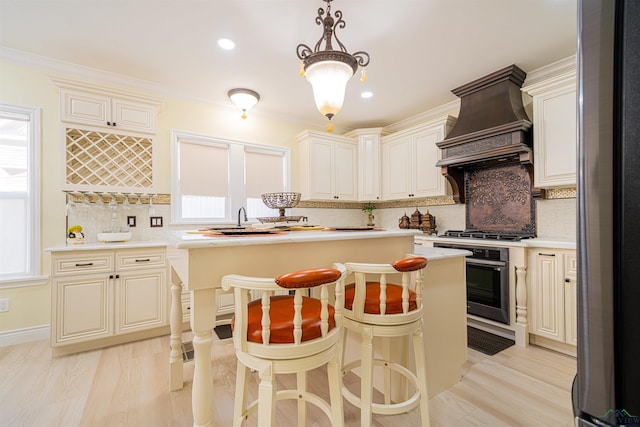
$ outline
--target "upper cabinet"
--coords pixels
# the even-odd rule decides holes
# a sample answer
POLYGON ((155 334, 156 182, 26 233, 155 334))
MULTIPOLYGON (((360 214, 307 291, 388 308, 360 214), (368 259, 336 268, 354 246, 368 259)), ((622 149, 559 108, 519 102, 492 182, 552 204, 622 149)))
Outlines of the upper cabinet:
POLYGON ((381 137, 383 130, 382 128, 368 128, 364 129, 358 129, 345 135, 347 136, 357 138, 358 150, 358 171, 357 175, 358 181, 358 201, 379 201, 382 199, 381 188, 381 166, 380 162, 381 156, 381 137))
POLYGON ((57 78, 50 79, 60 90, 60 115, 64 130, 64 160, 62 189, 72 191, 115 191, 145 193, 155 193, 154 137, 156 130, 156 117, 161 104, 161 99, 144 96, 57 78))
POLYGON ((436 166, 436 162, 441 159, 441 151, 435 144, 443 140, 455 122, 455 118, 446 116, 441 119, 420 125, 386 136, 382 137, 382 191, 384 200, 390 200, 447 195, 450 191, 445 178, 441 173, 441 169, 436 166))
POLYGON ((533 97, 534 170, 534 183, 536 187, 545 188, 576 186, 576 168, 577 132, 576 121, 577 115, 576 92, 576 72, 574 63, 573 68, 549 78, 523 87, 523 91, 533 97))
POLYGON ((358 145, 353 139, 342 136, 334 135, 322 132, 310 131, 304 131, 296 137, 300 148, 300 182, 302 199, 309 200, 358 201, 357 177, 357 153, 358 145))
POLYGON ((119 132, 123 131, 150 134, 156 134, 156 117, 162 100, 156 98, 112 90, 91 85, 55 78, 50 79, 60 88, 61 118, 62 122, 106 128, 114 132, 119 132))

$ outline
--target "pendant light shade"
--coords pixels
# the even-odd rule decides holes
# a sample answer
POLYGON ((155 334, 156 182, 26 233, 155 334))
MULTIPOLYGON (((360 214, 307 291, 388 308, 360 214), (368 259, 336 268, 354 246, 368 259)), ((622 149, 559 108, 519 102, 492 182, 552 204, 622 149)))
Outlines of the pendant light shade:
POLYGON ((242 118, 245 119, 247 118, 246 111, 253 107, 260 99, 260 95, 256 92, 252 90, 243 88, 237 88, 229 91, 228 96, 234 104, 240 108, 243 112, 242 118))
POLYGON ((306 78, 312 86, 316 106, 320 113, 324 115, 330 119, 339 112, 342 107, 347 83, 353 74, 352 68, 348 65, 342 62, 334 61, 322 61, 311 65, 306 69, 305 74, 306 78))

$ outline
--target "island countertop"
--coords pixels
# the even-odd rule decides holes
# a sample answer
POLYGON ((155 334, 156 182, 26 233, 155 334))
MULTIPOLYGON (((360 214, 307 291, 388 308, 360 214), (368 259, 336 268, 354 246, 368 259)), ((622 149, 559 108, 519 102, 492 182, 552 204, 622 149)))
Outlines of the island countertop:
POLYGON ((296 243, 361 239, 376 239, 382 237, 395 237, 421 234, 415 230, 393 230, 376 229, 364 231, 299 231, 251 236, 206 236, 198 233, 188 232, 177 232, 174 239, 169 243, 177 249, 191 249, 211 247, 234 246, 265 245, 287 243, 296 243))

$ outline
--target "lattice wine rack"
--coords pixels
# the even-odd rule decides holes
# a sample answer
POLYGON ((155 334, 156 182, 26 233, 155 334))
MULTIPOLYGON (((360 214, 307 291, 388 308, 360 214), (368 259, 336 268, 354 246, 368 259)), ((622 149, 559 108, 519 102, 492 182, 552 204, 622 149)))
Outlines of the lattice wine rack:
POLYGON ((129 136, 67 127, 65 140, 66 146, 65 179, 65 188, 76 190, 83 189, 97 191, 109 191, 148 192, 153 189, 153 143, 150 138, 142 136, 129 136))

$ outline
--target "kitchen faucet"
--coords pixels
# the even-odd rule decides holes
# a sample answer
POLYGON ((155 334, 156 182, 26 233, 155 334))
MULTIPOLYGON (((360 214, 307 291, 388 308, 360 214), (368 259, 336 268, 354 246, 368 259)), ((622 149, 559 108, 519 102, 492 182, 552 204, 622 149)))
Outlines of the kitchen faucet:
POLYGON ((241 225, 241 212, 244 212, 244 220, 245 222, 248 221, 246 210, 244 207, 241 207, 238 212, 238 216, 237 225, 239 228, 241 225))

